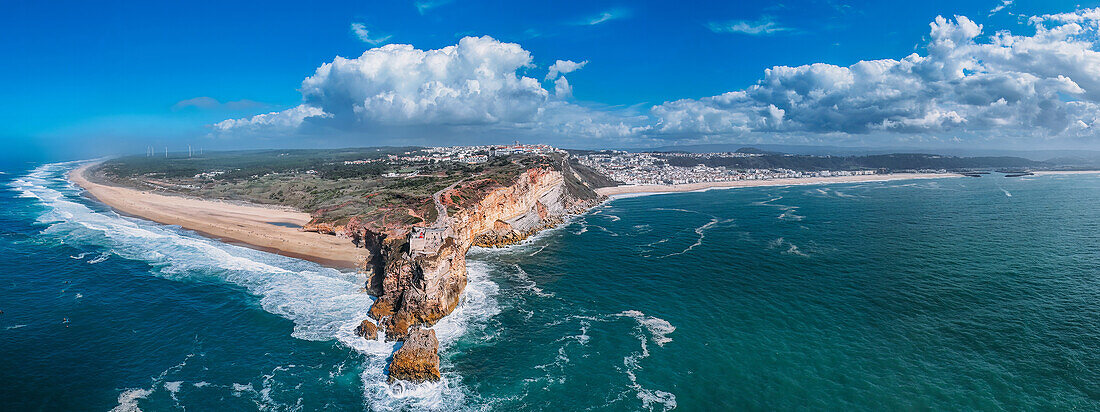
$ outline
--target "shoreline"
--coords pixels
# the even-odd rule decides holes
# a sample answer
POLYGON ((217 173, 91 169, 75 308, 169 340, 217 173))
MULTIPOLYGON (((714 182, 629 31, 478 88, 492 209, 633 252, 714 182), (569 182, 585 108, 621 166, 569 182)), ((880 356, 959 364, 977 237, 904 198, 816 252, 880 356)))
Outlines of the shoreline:
MULTIPOLYGON (((699 192, 710 190, 730 189, 752 187, 812 185, 876 182, 923 179, 958 178, 964 176, 957 173, 897 173, 892 174, 822 177, 727 181, 723 182, 705 182, 685 184, 657 185, 624 185, 600 188, 595 190, 599 195, 608 196, 609 200, 631 197, 672 193, 699 192)), ((1074 170, 1062 171, 1053 170, 1049 171, 1033 171, 1033 176, 1060 175, 1100 174, 1100 170, 1074 170)))
POLYGON ((616 198, 669 193, 696 192, 719 189, 729 189, 751 187, 786 186, 848 183, 878 182, 900 180, 950 178, 963 177, 954 173, 898 173, 896 174, 883 174, 846 176, 747 180, 661 185, 623 185, 596 189, 597 193, 613 199, 616 198))
POLYGON ((365 250, 355 247, 350 240, 330 235, 302 231, 296 228, 306 225, 311 218, 307 213, 266 206, 167 195, 142 191, 134 189, 91 182, 83 174, 96 163, 90 163, 68 172, 66 178, 75 185, 85 190, 85 195, 124 215, 176 226, 196 232, 203 236, 227 243, 314 262, 325 266, 342 269, 355 269, 365 257, 365 250))

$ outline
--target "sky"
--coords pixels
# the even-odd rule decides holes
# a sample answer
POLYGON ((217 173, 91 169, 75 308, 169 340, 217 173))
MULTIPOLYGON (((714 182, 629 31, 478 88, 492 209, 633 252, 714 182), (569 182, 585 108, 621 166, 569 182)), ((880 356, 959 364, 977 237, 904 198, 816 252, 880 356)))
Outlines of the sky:
POLYGON ((855 146, 1100 149, 1100 54, 1097 47, 1100 2, 1001 0, 897 2, 793 1, 774 2, 586 1, 541 2, 450 0, 315 2, 192 1, 185 3, 8 0, 0 14, 0 75, 8 81, 0 91, 0 140, 8 142, 9 152, 59 158, 145 152, 149 146, 179 152, 188 146, 213 149, 478 144, 518 141, 578 148, 650 147, 707 143, 768 143, 855 146))

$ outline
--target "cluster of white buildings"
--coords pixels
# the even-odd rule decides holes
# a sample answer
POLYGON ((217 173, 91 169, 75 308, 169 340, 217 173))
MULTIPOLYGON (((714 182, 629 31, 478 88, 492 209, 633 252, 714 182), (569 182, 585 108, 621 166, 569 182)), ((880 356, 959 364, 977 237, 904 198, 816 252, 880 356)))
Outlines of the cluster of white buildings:
POLYGON ((449 161, 474 164, 487 162, 491 157, 499 157, 517 154, 547 154, 557 152, 565 153, 565 151, 544 144, 532 145, 517 144, 509 145, 452 146, 448 147, 431 147, 416 151, 405 152, 402 156, 394 155, 388 155, 384 158, 365 160, 344 161, 345 165, 395 161, 422 162, 431 163, 449 161))
MULTIPOLYGON (((701 164, 691 167, 673 166, 651 153, 612 152, 586 155, 578 157, 581 163, 615 180, 628 184, 644 185, 655 184, 680 184, 750 180, 861 175, 875 174, 874 170, 842 171, 821 171, 805 172, 786 169, 731 169, 724 167, 709 167, 701 164)), ((755 154, 735 153, 737 157, 757 156, 755 154)), ((706 153, 696 157, 706 157, 706 153)))

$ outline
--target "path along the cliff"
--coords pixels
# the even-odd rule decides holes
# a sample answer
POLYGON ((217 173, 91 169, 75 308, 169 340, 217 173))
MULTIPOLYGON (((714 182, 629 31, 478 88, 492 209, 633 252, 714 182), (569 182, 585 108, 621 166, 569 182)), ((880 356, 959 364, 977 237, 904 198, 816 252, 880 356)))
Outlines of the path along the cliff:
POLYGON ((441 198, 442 194, 453 189, 458 185, 464 182, 467 179, 462 179, 433 194, 433 199, 437 212, 437 219, 432 225, 432 227, 441 228, 447 227, 452 223, 452 219, 449 217, 446 206, 442 203, 441 198))

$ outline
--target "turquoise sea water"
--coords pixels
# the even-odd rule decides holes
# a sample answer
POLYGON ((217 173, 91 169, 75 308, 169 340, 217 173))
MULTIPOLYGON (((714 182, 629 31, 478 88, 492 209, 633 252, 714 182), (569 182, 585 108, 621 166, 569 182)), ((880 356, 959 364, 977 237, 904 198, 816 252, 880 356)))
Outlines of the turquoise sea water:
POLYGON ((753 410, 1100 409, 1100 235, 1100 175, 963 178, 725 190, 617 199, 519 246, 498 250, 474 249, 469 255, 471 284, 459 309, 436 327, 443 345, 443 383, 396 388, 384 384, 383 368, 393 345, 354 338, 352 328, 364 317, 372 298, 358 292, 363 278, 302 261, 220 243, 174 228, 119 216, 80 195, 62 177, 74 165, 60 164, 21 170, 12 167, 0 176, 0 348, 0 410, 174 410, 178 409, 355 410, 431 409, 544 410, 753 410))

